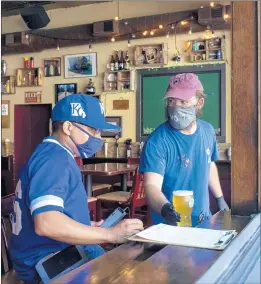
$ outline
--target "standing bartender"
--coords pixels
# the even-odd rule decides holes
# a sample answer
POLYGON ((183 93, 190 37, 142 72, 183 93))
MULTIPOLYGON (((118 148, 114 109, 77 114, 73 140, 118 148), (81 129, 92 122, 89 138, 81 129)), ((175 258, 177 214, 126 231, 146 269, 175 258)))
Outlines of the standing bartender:
POLYGON ((215 132, 212 126, 208 123, 199 119, 204 102, 205 96, 202 85, 197 76, 192 73, 183 73, 170 78, 165 97, 168 116, 168 120, 162 124, 150 135, 143 148, 140 161, 140 172, 144 174, 144 184, 148 202, 151 209, 153 224, 165 222, 171 225, 176 225, 180 220, 180 214, 175 209, 172 204, 172 196, 174 191, 183 190, 189 190, 193 191, 194 199, 194 204, 191 215, 192 226, 195 226, 204 219, 208 219, 211 215, 209 204, 209 187, 216 199, 217 205, 219 210, 229 210, 228 206, 224 199, 215 162, 218 158, 218 153, 215 132))

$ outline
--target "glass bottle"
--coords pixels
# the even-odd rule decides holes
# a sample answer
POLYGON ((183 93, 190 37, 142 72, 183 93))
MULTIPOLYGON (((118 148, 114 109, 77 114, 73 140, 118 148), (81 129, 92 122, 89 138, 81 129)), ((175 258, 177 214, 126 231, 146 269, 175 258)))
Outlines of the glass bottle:
POLYGON ((112 54, 110 65, 110 69, 111 71, 115 71, 115 60, 113 55, 112 54))
POLYGON ((34 68, 34 57, 31 57, 30 60, 30 68, 34 68))
POLYGON ((126 52, 125 61, 125 65, 124 69, 127 70, 131 69, 130 68, 130 60, 128 54, 128 52, 126 52))
POLYGON ((24 68, 29 68, 30 67, 29 63, 29 59, 30 58, 26 57, 24 59, 24 68))
POLYGON ((123 51, 121 51, 121 56, 119 62, 119 70, 124 70, 124 62, 123 51))
POLYGON ((119 69, 119 59, 118 52, 117 50, 115 57, 115 71, 118 71, 119 69))
POLYGON ((38 83, 38 71, 36 68, 34 76, 34 85, 36 85, 37 87, 38 83))

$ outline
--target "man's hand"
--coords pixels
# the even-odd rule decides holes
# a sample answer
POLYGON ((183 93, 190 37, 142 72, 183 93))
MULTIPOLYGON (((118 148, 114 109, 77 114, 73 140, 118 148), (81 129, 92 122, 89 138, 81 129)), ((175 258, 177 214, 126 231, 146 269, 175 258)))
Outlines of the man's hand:
POLYGON ((177 222, 180 222, 180 214, 177 212, 176 212, 174 208, 171 204, 172 203, 165 203, 161 209, 161 216, 166 220, 166 224, 170 225, 177 226, 177 222))
POLYGON ((115 243, 122 243, 128 240, 127 239, 127 238, 143 230, 143 222, 138 219, 125 219, 123 220, 113 227, 108 229, 109 230, 111 235, 110 240, 110 242, 115 243))
POLYGON ((230 210, 226 202, 227 201, 225 201, 223 196, 222 196, 218 198, 216 198, 217 206, 219 211, 228 211, 230 210))
POLYGON ((100 227, 101 225, 104 221, 105 220, 101 220, 98 222, 91 221, 91 226, 94 227, 100 227))

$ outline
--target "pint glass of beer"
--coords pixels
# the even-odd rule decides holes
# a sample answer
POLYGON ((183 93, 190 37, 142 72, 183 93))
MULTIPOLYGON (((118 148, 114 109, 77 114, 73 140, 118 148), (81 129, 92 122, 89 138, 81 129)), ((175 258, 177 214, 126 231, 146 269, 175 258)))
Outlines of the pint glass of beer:
POLYGON ((175 209, 175 211, 179 213, 181 216, 181 222, 178 223, 178 226, 189 227, 191 227, 192 226, 191 221, 191 213, 194 203, 193 191, 185 190, 179 190, 173 192, 173 205, 175 209))

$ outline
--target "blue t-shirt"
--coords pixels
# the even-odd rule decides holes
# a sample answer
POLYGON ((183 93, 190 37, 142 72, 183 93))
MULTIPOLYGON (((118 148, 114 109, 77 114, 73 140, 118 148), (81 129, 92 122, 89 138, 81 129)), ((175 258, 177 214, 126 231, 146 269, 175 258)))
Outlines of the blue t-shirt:
MULTIPOLYGON (((194 204, 191 215, 192 219, 192 226, 198 225, 199 215, 208 218, 211 214, 209 207, 209 192, 208 187, 210 163, 218 159, 218 153, 215 133, 213 127, 208 123, 201 120, 197 120, 197 130, 192 135, 186 135, 171 127, 168 121, 162 124, 151 134, 146 142, 141 155, 140 164, 140 173, 153 172, 162 175, 163 179, 162 192, 172 204, 173 191, 180 190, 192 190, 194 197, 194 204)), ((163 223, 164 219, 152 211, 152 219, 154 224, 163 223)))
MULTIPOLYGON (((34 221, 33 217, 40 213, 50 211, 59 211, 78 222, 90 226, 90 217, 88 207, 87 195, 83 185, 80 170, 74 159, 72 152, 67 148, 62 145, 53 137, 47 137, 36 149, 21 171, 16 189, 16 196, 14 206, 15 213, 12 224, 12 236, 10 242, 10 252, 14 267, 20 279, 25 280, 30 280, 36 278, 37 274, 35 268, 36 263, 48 254, 59 251, 68 246, 68 244, 35 234, 34 221)), ((86 246, 86 250, 93 256, 101 254, 99 246, 86 246)))

